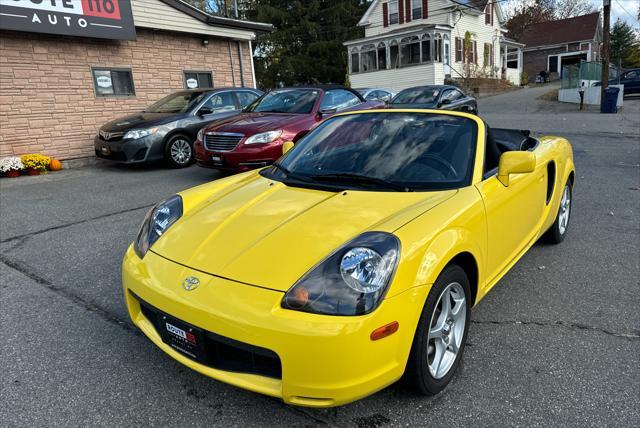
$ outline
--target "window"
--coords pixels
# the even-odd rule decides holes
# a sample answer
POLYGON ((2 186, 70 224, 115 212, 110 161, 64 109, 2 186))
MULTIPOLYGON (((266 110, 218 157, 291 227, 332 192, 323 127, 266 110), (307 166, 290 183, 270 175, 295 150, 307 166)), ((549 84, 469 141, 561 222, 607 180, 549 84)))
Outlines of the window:
POLYGON ((224 112, 233 111, 237 109, 234 98, 232 92, 226 91, 228 92, 217 93, 212 96, 204 103, 202 107, 206 107, 211 109, 212 113, 220 113, 224 112))
POLYGON ((413 36, 402 39, 401 44, 401 65, 404 66, 420 63, 420 42, 418 36, 413 36))
POLYGON ((442 37, 440 34, 436 34, 434 42, 434 60, 437 62, 442 62, 442 37))
POLYGON ((492 6, 491 2, 487 2, 487 4, 485 8, 485 24, 487 25, 491 25, 492 23, 492 6))
POLYGON ((335 109, 336 111, 340 111, 356 105, 361 103, 360 99, 353 93, 347 90, 341 89, 334 89, 326 92, 323 99, 321 104, 320 109, 325 110, 330 110, 335 109))
POLYGON ((96 96, 100 97, 119 96, 135 96, 135 91, 131 69, 107 68, 92 68, 92 72, 95 92, 96 96))
POLYGON ((202 72, 198 71, 184 71, 185 89, 208 88, 213 88, 213 82, 212 73, 206 71, 202 72))
POLYGON ((477 56, 476 58, 477 50, 477 43, 475 40, 471 40, 470 43, 469 62, 473 64, 477 64, 477 56))
POLYGON ((458 62, 462 62, 463 60, 463 39, 456 37, 455 40, 455 61, 458 62))
POLYGON ((399 21, 398 4, 398 0, 392 0, 388 2, 389 8, 389 24, 397 24, 399 21))
POLYGON ((432 56, 431 39, 430 35, 427 34, 423 36, 422 45, 422 62, 428 62, 432 61, 432 56))
POLYGON ((552 56, 549 56, 548 59, 548 71, 551 72, 558 72, 558 64, 557 66, 558 60, 558 56, 554 56, 556 55, 552 56))
POLYGON ((237 92, 237 96, 241 108, 245 108, 246 107, 255 101, 259 96, 258 94, 248 91, 241 91, 237 92))
POLYGON ((443 40, 444 38, 444 64, 448 66, 450 63, 450 44, 448 35, 445 34, 443 40))
POLYGON ((398 68, 399 66, 399 49, 398 45, 396 41, 393 41, 390 46, 390 68, 398 68))
POLYGON ((492 64, 491 51, 492 45, 488 43, 485 43, 484 46, 483 57, 484 55, 484 61, 483 65, 485 66, 489 66, 492 64))
POLYGON ((351 55, 351 72, 353 73, 357 73, 360 71, 359 66, 359 54, 358 52, 354 50, 351 55))
POLYGON ((421 19, 422 17, 422 0, 411 0, 411 16, 413 20, 421 19))
POLYGON ((376 54, 376 49, 375 45, 365 45, 361 50, 361 71, 364 72, 369 71, 376 70, 377 61, 376 54))
POLYGON ((382 43, 381 42, 378 46, 377 51, 378 70, 383 70, 387 68, 387 60, 386 45, 382 43))
POLYGON ((278 90, 273 90, 269 92, 256 103, 252 104, 247 111, 256 112, 286 113, 303 114, 308 114, 312 112, 320 93, 316 90, 310 89, 282 89, 278 90))
POLYGON ((472 177, 478 127, 474 121, 468 118, 437 114, 405 113, 389 111, 373 115, 362 113, 331 118, 309 133, 281 162, 283 169, 267 168, 260 173, 278 181, 300 177, 299 186, 317 187, 321 183, 331 186, 346 186, 367 191, 390 190, 372 181, 336 178, 334 174, 356 174, 390 182, 412 190, 431 190, 454 189, 468 186, 472 177), (442 161, 451 167, 443 170, 442 161), (321 174, 325 174, 324 180, 317 179, 321 174), (318 180, 303 180, 312 176, 318 180), (283 171, 291 171, 288 177, 283 171))

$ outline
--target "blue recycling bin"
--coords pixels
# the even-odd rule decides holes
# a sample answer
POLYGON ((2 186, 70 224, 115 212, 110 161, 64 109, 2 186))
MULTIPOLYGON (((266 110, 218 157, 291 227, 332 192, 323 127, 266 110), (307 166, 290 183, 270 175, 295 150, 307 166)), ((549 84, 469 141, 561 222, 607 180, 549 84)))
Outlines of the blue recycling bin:
POLYGON ((609 87, 604 89, 604 101, 601 105, 601 113, 617 113, 617 102, 618 96, 620 89, 617 87, 609 87))

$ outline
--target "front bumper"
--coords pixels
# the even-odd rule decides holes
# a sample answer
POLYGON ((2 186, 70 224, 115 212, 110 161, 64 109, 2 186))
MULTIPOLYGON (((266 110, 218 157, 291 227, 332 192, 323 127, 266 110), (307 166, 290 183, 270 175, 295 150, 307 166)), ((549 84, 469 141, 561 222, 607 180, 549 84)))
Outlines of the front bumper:
POLYGON ((248 285, 205 274, 167 260, 151 251, 141 261, 130 246, 123 261, 123 284, 125 299, 131 319, 151 341, 177 361, 209 377, 253 391, 283 399, 288 404, 315 407, 329 407, 344 404, 366 396, 396 381, 403 374, 419 316, 428 290, 426 286, 413 288, 384 301, 378 309, 367 315, 354 317, 337 317, 312 314, 282 309, 280 305, 283 292, 248 285), (193 326, 234 341, 271 351, 280 358, 281 377, 265 376, 239 371, 226 371, 199 363, 168 346, 141 309, 140 301, 193 326), (372 330, 397 320, 401 328, 395 334, 377 341, 370 340, 372 330), (187 292, 182 286, 183 279, 195 275, 200 281, 198 288, 187 292))
POLYGON ((202 141, 197 140, 194 145, 195 157, 197 164, 202 167, 225 170, 240 171, 244 171, 269 165, 282 156, 282 150, 283 140, 278 140, 271 143, 265 144, 245 145, 241 143, 231 151, 221 152, 210 151, 204 147, 202 141))
POLYGON ((162 137, 157 135, 150 135, 145 137, 133 140, 124 140, 106 141, 97 136, 94 139, 94 143, 95 155, 100 158, 123 163, 141 163, 149 161, 159 160, 163 158, 162 137))

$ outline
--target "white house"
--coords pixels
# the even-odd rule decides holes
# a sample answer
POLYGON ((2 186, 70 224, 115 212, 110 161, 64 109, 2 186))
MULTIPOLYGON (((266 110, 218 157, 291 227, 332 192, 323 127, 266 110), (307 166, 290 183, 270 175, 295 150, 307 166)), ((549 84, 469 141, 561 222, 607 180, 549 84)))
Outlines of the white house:
POLYGON ((374 0, 357 25, 365 28, 365 38, 345 42, 349 55, 349 78, 352 87, 381 87, 396 91, 417 85, 444 84, 445 78, 458 79, 466 77, 482 77, 507 79, 516 85, 520 84, 522 61, 521 49, 524 45, 505 38, 506 29, 502 27, 504 18, 499 1, 489 0, 374 0))

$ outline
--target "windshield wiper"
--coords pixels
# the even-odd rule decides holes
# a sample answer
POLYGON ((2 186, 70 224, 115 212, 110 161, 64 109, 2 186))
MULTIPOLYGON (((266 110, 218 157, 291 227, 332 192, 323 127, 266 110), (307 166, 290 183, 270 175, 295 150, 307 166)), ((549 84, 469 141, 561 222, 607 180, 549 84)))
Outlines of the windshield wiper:
POLYGON ((283 166, 278 162, 274 162, 271 166, 281 171, 285 174, 285 178, 289 178, 300 181, 308 182, 312 181, 310 179, 305 176, 299 175, 295 173, 293 173, 285 167, 283 166))
POLYGON ((344 180, 358 183, 373 184, 389 189, 405 192, 410 192, 411 189, 403 185, 394 182, 379 178, 363 175, 351 173, 328 173, 324 174, 313 175, 308 178, 317 181, 340 181, 344 180))

